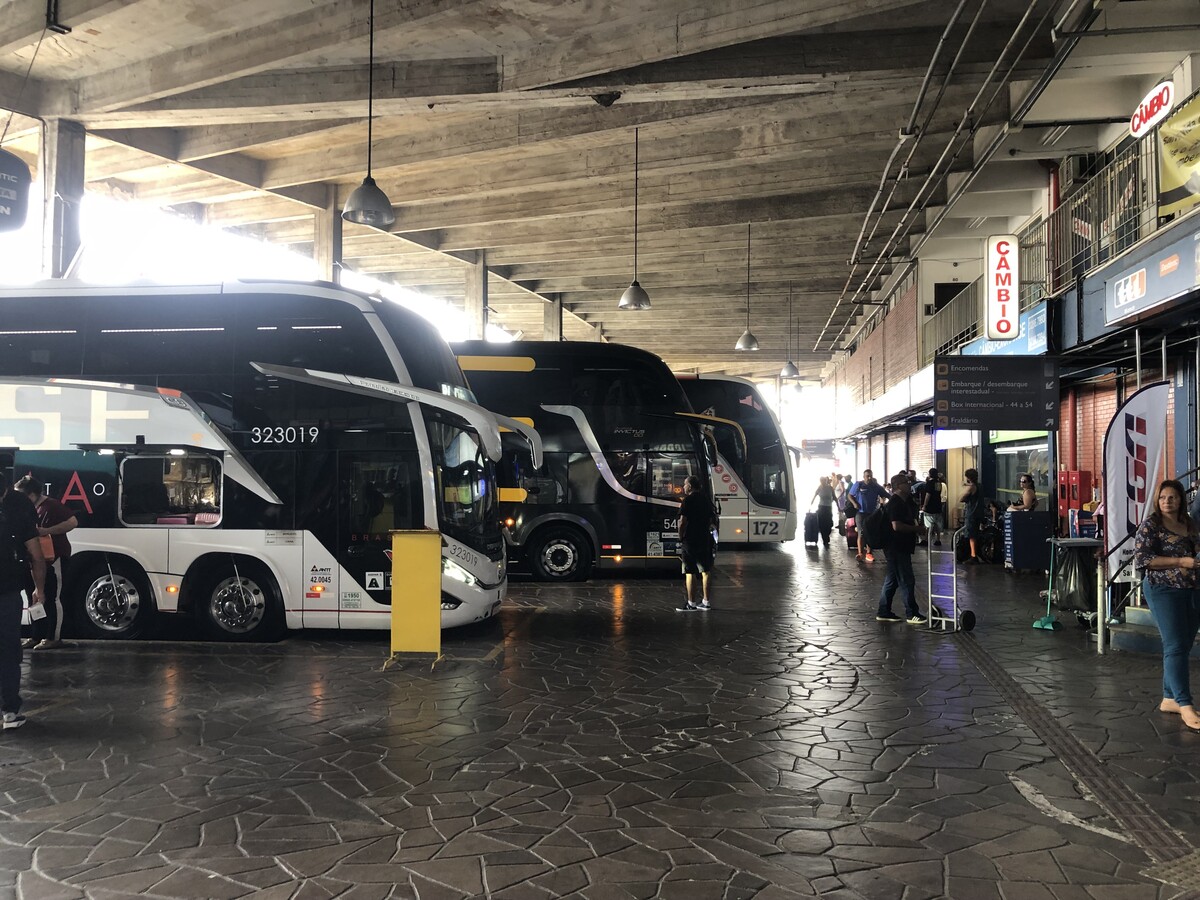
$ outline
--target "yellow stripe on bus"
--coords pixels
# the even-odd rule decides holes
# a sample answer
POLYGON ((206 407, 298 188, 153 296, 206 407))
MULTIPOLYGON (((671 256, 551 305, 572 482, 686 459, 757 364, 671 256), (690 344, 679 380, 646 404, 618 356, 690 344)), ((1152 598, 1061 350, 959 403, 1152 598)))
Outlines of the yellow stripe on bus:
POLYGON ((525 489, 517 488, 498 488, 498 495, 499 502, 508 502, 519 503, 524 502, 527 498, 528 494, 525 489))
MULTIPOLYGON (((533 419, 529 417, 509 417, 532 428, 534 427, 533 419)), ((512 433, 513 430, 500 425, 499 430, 504 433, 512 433)))
POLYGON ((535 370, 535 359, 528 357, 491 356, 480 356, 464 355, 457 358, 460 367, 464 372, 477 371, 512 372, 528 372, 535 370))

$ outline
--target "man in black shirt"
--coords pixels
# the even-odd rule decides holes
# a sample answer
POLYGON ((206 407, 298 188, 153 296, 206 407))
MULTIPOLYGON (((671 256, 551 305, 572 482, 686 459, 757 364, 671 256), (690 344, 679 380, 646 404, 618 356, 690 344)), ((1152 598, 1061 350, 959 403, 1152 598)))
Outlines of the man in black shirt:
POLYGON ((20 712, 21 705, 20 688, 22 592, 32 571, 34 589, 30 602, 31 608, 42 603, 45 591, 45 564, 38 538, 35 510, 31 501, 24 494, 11 490, 8 476, 0 473, 0 726, 4 731, 24 725, 25 718, 20 712))
POLYGON ((688 602, 678 611, 705 610, 710 609, 709 576, 714 564, 714 542, 712 530, 716 522, 713 506, 703 489, 698 476, 689 475, 684 483, 684 498, 680 507, 679 526, 680 548, 688 602), (695 601, 695 575, 700 575, 702 583, 702 599, 698 605, 695 601))
POLYGON ((876 619, 883 622, 895 622, 906 621, 910 624, 920 624, 927 620, 920 612, 915 599, 915 578, 912 565, 912 557, 920 528, 916 523, 915 510, 910 500, 911 486, 906 473, 893 477, 891 484, 893 492, 886 505, 886 512, 892 531, 889 543, 885 550, 887 568, 876 619), (903 618, 892 611, 892 604, 897 588, 902 588, 906 614, 903 618))

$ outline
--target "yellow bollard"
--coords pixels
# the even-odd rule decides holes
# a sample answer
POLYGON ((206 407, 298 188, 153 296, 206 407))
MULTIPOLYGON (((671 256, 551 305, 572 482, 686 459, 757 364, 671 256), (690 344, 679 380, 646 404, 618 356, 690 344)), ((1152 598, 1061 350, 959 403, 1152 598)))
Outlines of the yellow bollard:
POLYGON ((392 530, 391 535, 392 551, 391 622, 391 652, 394 658, 396 654, 431 654, 440 659, 441 611, 441 532, 429 530, 392 530))

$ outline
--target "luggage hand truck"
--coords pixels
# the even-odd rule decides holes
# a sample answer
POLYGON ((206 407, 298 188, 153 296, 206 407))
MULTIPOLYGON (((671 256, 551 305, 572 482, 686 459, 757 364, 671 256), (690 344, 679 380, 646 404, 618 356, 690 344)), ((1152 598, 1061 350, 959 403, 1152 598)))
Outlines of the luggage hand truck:
POLYGON ((946 633, 961 631, 972 632, 976 622, 975 614, 969 610, 958 610, 958 583, 956 550, 960 536, 967 529, 959 528, 951 537, 948 550, 934 548, 931 536, 927 530, 928 567, 927 572, 928 603, 927 624, 930 630, 939 629, 946 633), (949 614, 941 607, 935 604, 935 600, 949 601, 949 614), (949 560, 949 571, 944 570, 947 556, 949 560))

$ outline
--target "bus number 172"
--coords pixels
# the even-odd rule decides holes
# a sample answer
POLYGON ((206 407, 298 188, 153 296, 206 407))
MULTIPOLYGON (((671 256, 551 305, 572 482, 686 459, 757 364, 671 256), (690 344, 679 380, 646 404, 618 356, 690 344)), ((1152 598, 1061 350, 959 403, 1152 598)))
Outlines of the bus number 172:
POLYGON ((779 532, 779 523, 775 521, 755 521, 753 524, 753 534, 756 536, 778 536, 779 532))

